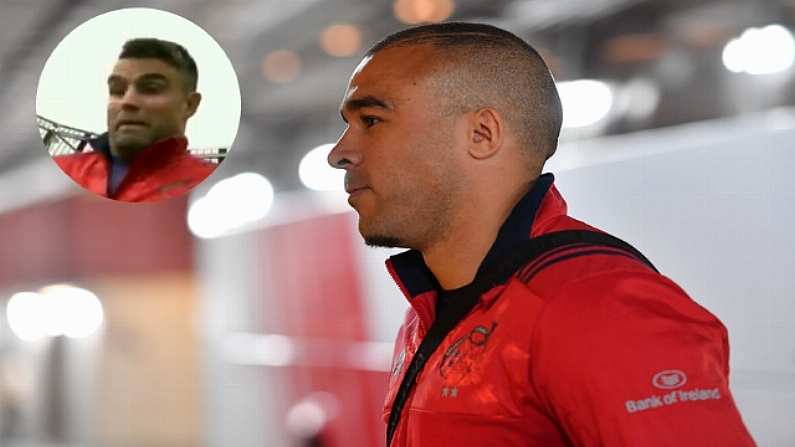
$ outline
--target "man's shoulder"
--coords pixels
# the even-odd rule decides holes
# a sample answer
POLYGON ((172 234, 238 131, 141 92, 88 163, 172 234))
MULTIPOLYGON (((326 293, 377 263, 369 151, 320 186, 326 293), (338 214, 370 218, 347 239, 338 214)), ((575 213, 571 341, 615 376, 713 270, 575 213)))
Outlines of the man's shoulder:
POLYGON ((197 174, 205 177, 211 173, 217 168, 218 164, 210 162, 209 160, 200 158, 187 152, 182 156, 177 158, 175 168, 197 174))
MULTIPOLYGON (((614 319, 617 315, 634 316, 641 315, 698 321, 712 325, 718 322, 712 314, 697 303, 673 280, 658 272, 634 255, 622 249, 585 243, 550 251, 524 266, 514 274, 525 286, 544 301, 544 318, 557 328, 567 327, 579 333, 587 326, 595 330, 605 324, 615 324, 614 319)), ((575 230, 585 230, 608 234, 575 219, 565 217, 552 231, 575 230)))
POLYGON ((52 157, 53 161, 62 169, 69 172, 70 170, 83 167, 94 163, 101 162, 103 155, 97 152, 91 151, 89 152, 83 152, 65 155, 60 155, 52 157))
POLYGON ((718 318, 691 298, 686 292, 673 281, 665 276, 650 270, 617 268, 611 269, 604 268, 580 276, 557 288, 554 294, 546 297, 542 321, 539 328, 540 332, 565 334, 564 338, 580 342, 605 338, 615 341, 626 335, 655 329, 678 332, 692 332, 692 327, 697 326, 704 328, 714 334, 718 334, 725 330, 718 318))
MULTIPOLYGON (((611 273, 639 271, 657 273, 639 257, 626 249, 587 241, 574 242, 550 249, 526 263, 514 275, 540 295, 547 297, 557 295, 561 289, 586 277, 611 273)), ((573 231, 583 231, 595 233, 604 239, 612 239, 616 237, 595 227, 566 215, 560 215, 534 228, 533 237, 546 236, 553 233, 573 231)))

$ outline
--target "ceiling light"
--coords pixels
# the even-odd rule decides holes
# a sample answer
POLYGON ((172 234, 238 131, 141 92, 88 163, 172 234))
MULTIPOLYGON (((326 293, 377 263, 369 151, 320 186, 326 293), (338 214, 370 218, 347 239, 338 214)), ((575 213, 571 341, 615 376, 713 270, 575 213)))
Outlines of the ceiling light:
POLYGON ((362 33, 356 25, 340 24, 327 27, 321 34, 320 39, 321 46, 327 54, 336 57, 348 57, 354 55, 361 49, 362 41, 362 33))
POLYGON ((82 338, 90 336, 100 328, 104 319, 104 314, 101 303, 95 294, 86 289, 64 284, 46 286, 37 292, 21 292, 12 296, 7 305, 7 318, 13 333, 22 340, 32 341, 47 337, 55 337, 64 335, 71 338, 82 338))
POLYGON ((263 218, 268 214, 273 203, 274 191, 269 181, 262 174, 248 172, 239 174, 220 181, 211 187, 207 193, 192 203, 189 209, 187 219, 189 228, 194 235, 201 238, 211 238, 223 235, 246 226, 263 218))
POLYGON ((82 338, 90 336, 99 329, 103 322, 104 316, 102 306, 97 296, 89 290, 65 284, 46 286, 39 291, 46 303, 47 313, 42 316, 47 323, 45 330, 49 336, 64 335, 71 338, 82 338))
POLYGON ((288 50, 277 50, 268 54, 264 59, 262 67, 265 78, 273 82, 280 83, 287 83, 297 78, 301 69, 301 60, 295 52, 288 50))
POLYGON ((45 336, 45 330, 41 316, 43 313, 42 297, 37 293, 33 292, 20 292, 13 295, 9 300, 6 306, 6 315, 11 330, 17 337, 25 341, 32 341, 40 339, 45 336))
POLYGON ((440 22, 449 18, 453 11, 455 6, 453 0, 396 0, 393 5, 395 16, 402 22, 408 24, 414 24, 426 22, 440 22))
POLYGON ((763 28, 750 28, 744 31, 740 37, 730 40, 723 49, 722 57, 724 65, 728 70, 737 73, 746 73, 754 75, 771 74, 789 69, 795 62, 795 40, 791 32, 780 25, 770 25, 763 28))
POLYGON ((613 93, 611 88, 607 83, 597 80, 584 79, 580 80, 559 82, 557 86, 563 109, 563 128, 577 128, 591 126, 605 119, 611 111, 613 104, 613 93))

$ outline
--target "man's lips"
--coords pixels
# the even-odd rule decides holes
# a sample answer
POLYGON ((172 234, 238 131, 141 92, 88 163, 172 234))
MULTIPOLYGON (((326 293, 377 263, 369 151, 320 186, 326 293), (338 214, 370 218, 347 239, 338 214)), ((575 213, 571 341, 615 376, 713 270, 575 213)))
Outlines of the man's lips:
POLYGON ((129 126, 144 126, 148 125, 143 121, 125 120, 124 120, 117 122, 116 129, 122 128, 121 127, 126 125, 129 126))
POLYGON ((370 188, 366 186, 361 186, 359 187, 346 187, 346 192, 351 195, 357 192, 359 192, 370 188))
POLYGON ((348 200, 347 198, 348 203, 351 207, 356 208, 356 204, 362 196, 360 195, 371 189, 367 187, 363 187, 347 188, 346 186, 346 191, 348 194, 348 200))

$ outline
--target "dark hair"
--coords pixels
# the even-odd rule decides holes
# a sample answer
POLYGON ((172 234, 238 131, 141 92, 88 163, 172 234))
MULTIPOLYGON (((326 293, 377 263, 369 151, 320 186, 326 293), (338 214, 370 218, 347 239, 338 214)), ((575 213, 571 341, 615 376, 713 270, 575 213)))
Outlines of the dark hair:
POLYGON ((175 68, 185 76, 187 90, 192 92, 196 90, 198 79, 198 70, 195 61, 184 47, 174 42, 153 38, 136 38, 126 41, 123 47, 118 59, 129 58, 152 58, 160 60, 175 68))
POLYGON ((367 56, 392 47, 422 45, 431 45, 445 52, 439 60, 453 62, 450 79, 445 83, 447 90, 445 94, 457 99, 459 105, 469 110, 485 106, 501 107, 506 114, 506 119, 528 151, 533 151, 547 159, 556 149, 562 123, 562 108, 554 79, 549 69, 537 51, 525 41, 511 32, 486 24, 454 22, 418 26, 403 30, 388 36, 368 50, 367 56))

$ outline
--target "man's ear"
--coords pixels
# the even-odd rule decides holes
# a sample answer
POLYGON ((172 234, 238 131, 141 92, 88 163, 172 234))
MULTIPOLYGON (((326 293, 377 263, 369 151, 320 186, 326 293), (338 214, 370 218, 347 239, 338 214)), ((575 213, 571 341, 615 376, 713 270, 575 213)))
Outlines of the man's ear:
POLYGON ((185 117, 183 118, 187 119, 193 116, 196 112, 201 101, 202 97, 200 93, 196 92, 190 92, 186 100, 185 117))
POLYGON ((485 107, 471 113, 469 121, 468 138, 470 156, 476 159, 485 159, 491 157, 497 153, 502 146, 504 138, 504 122, 502 116, 494 109, 490 107, 485 107))

